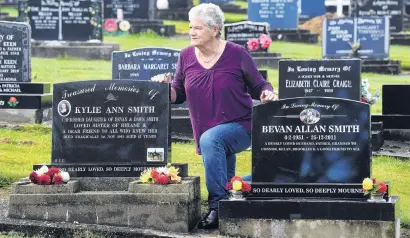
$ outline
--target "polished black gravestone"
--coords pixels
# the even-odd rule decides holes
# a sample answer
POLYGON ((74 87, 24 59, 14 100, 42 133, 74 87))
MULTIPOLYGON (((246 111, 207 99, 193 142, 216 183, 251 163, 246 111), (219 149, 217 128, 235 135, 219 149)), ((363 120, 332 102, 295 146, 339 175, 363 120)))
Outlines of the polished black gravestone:
POLYGON ((0 82, 31 82, 31 69, 30 50, 31 30, 30 26, 26 23, 10 22, 0 21, 0 82))
POLYGON ((52 1, 32 0, 28 1, 19 1, 19 21, 29 22, 32 29, 32 39, 37 40, 83 41, 92 40, 98 40, 102 41, 103 36, 102 35, 102 1, 98 0, 79 0, 71 1, 65 0, 56 2, 52 1))
POLYGON ((0 21, 0 109, 6 109, 1 112, 0 117, 0 121, 7 122, 41 122, 43 119, 43 110, 51 107, 51 103, 52 97, 50 93, 50 83, 30 83, 31 79, 31 61, 30 57, 31 29, 30 25, 26 23, 0 21), (33 109, 31 110, 24 110, 20 111, 20 109, 33 109))
POLYGON ((134 176, 147 167, 154 167, 167 164, 170 160, 169 150, 170 146, 169 128, 170 120, 170 85, 147 81, 138 81, 130 80, 112 81, 97 80, 77 82, 54 84, 53 105, 52 164, 72 172, 89 172, 88 176, 118 176, 118 172, 124 176, 134 176), (83 168, 91 168, 84 171, 83 168))
MULTIPOLYGON (((251 22, 247 21, 229 24, 225 24, 224 31, 226 41, 227 40, 243 46, 243 47, 247 48, 247 43, 249 39, 258 39, 263 34, 269 35, 269 25, 265 23, 251 22)), ((281 57, 281 53, 272 53, 268 52, 268 49, 258 48, 258 50, 250 52, 256 64, 260 67, 265 67, 278 68, 278 62, 281 57)))
POLYGON ((335 98, 305 97, 307 98, 292 98, 263 104, 255 106, 253 110, 252 153, 252 192, 249 196, 262 197, 319 197, 342 198, 364 198, 361 183, 364 177, 370 177, 370 137, 370 108, 369 104, 351 100, 335 98))
POLYGON ((345 59, 341 60, 279 60, 279 98, 282 99, 296 97, 314 96, 323 97, 334 97, 354 100, 359 101, 361 97, 361 65, 359 59, 345 59))
POLYGON ((171 73, 171 76, 175 72, 180 50, 157 47, 148 47, 146 48, 139 48, 127 51, 115 51, 112 55, 112 79, 115 80, 125 79, 144 80, 151 80, 152 77, 166 73, 171 73))

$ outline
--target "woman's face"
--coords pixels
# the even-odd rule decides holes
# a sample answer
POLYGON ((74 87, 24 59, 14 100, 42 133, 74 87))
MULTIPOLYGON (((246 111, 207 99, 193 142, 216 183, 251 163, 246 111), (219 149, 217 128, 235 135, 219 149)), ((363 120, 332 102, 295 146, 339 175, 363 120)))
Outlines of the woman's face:
POLYGON ((215 29, 210 29, 203 21, 197 18, 190 22, 190 29, 189 34, 191 38, 191 45, 195 46, 196 47, 205 45, 210 42, 215 38, 218 31, 217 27, 213 28, 215 29))
POLYGON ((64 103, 62 103, 61 106, 61 111, 64 111, 62 112, 66 111, 67 107, 68 106, 64 103))

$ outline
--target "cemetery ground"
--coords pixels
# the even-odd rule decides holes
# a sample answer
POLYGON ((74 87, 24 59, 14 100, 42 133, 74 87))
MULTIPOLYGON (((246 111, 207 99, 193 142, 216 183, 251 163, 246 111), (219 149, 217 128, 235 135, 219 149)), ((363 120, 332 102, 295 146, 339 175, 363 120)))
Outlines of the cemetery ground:
MULTIPOLYGON (((41 125, 24 125, 22 126, 0 126, 0 199, 7 199, 9 192, 9 185, 20 178, 28 176, 33 164, 50 164, 51 146, 51 128, 41 125)), ((111 80, 111 61, 88 61, 65 57, 56 59, 48 59, 32 58, 32 82, 45 82, 56 83, 74 81, 100 79, 111 80)), ((400 196, 401 221, 404 228, 410 228, 410 161, 402 161, 394 158, 384 157, 373 157, 372 166, 372 175, 380 180, 386 180, 392 183, 392 194, 400 196)), ((122 51, 140 47, 159 46, 180 49, 186 47, 189 43, 185 36, 168 39, 147 33, 138 35, 119 37, 105 37, 105 41, 119 43, 122 51)), ((371 74, 362 74, 362 79, 368 78, 373 92, 384 84, 410 84, 410 47, 391 46, 391 59, 402 60, 402 68, 404 72, 398 76, 371 74)), ((201 157, 195 154, 195 147, 193 143, 172 143, 172 162, 183 163, 188 163, 189 175, 201 175, 201 192, 204 209, 206 205, 207 194, 204 179, 203 167, 201 157)), ((273 42, 270 51, 281 53, 283 58, 302 59, 316 59, 321 58, 321 45, 312 45, 293 43, 273 42)), ((237 160, 237 175, 245 175, 251 173, 251 151, 246 151, 239 154, 237 160)), ((268 69, 268 79, 276 89, 278 82, 278 70, 268 69)), ((372 113, 377 114, 381 113, 381 100, 372 106, 372 113)), ((185 21, 180 24, 187 24, 185 21)))

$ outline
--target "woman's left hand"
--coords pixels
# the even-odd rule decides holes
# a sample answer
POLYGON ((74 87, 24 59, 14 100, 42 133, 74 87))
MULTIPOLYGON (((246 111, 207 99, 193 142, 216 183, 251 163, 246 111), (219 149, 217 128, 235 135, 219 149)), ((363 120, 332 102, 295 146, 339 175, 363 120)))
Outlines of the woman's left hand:
POLYGON ((278 96, 277 93, 269 90, 266 90, 262 91, 262 93, 260 97, 260 101, 263 103, 267 102, 272 101, 278 100, 278 96))

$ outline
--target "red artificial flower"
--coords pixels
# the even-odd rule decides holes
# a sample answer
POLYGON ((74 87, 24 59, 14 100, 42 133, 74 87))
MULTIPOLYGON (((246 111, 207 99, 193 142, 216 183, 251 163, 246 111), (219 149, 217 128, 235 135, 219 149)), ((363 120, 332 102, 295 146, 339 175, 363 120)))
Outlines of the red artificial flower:
POLYGON ((366 101, 362 96, 361 98, 361 102, 366 102, 366 101))
POLYGON ((373 184, 376 184, 376 178, 372 178, 373 184))
POLYGON ((51 178, 52 177, 56 174, 59 174, 61 172, 59 168, 49 168, 48 172, 47 170, 47 176, 48 174, 51 178))
POLYGON ((231 183, 235 182, 233 181, 238 181, 243 182, 242 178, 238 176, 234 176, 231 180, 231 183))
POLYGON ((32 183, 36 184, 38 182, 38 178, 39 178, 36 172, 34 171, 30 173, 29 178, 32 183))
POLYGON ((49 176, 46 174, 41 175, 38 179, 38 183, 41 185, 48 185, 50 184, 50 180, 51 180, 49 176))
POLYGON ((242 191, 245 192, 250 192, 251 191, 251 187, 248 183, 244 182, 242 184, 242 191))
POLYGON ((385 193, 387 191, 387 187, 385 183, 381 182, 378 183, 378 184, 380 187, 378 191, 376 192, 381 193, 385 193))
POLYGON ((228 182, 225 187, 226 191, 227 189, 228 191, 234 189, 232 187, 232 183, 230 182, 228 182))
POLYGON ((157 177, 161 174, 158 173, 156 169, 153 169, 151 172, 151 176, 153 179, 157 179, 157 177))
POLYGON ((104 24, 104 29, 109 32, 114 32, 118 29, 118 25, 117 24, 116 19, 110 18, 112 19, 107 19, 104 24))
POLYGON ((259 48, 259 44, 258 39, 254 38, 250 39, 249 39, 247 43, 247 46, 249 50, 254 51, 258 50, 259 48))
POLYGON ((62 174, 55 174, 53 178, 53 183, 57 185, 59 184, 63 184, 63 179, 61 175, 62 174))
POLYGON ((165 175, 159 175, 156 179, 156 181, 160 184, 165 184, 169 183, 170 179, 169 180, 169 176, 165 175))
POLYGON ((17 102, 17 101, 16 97, 10 97, 9 102, 13 103, 17 102))

